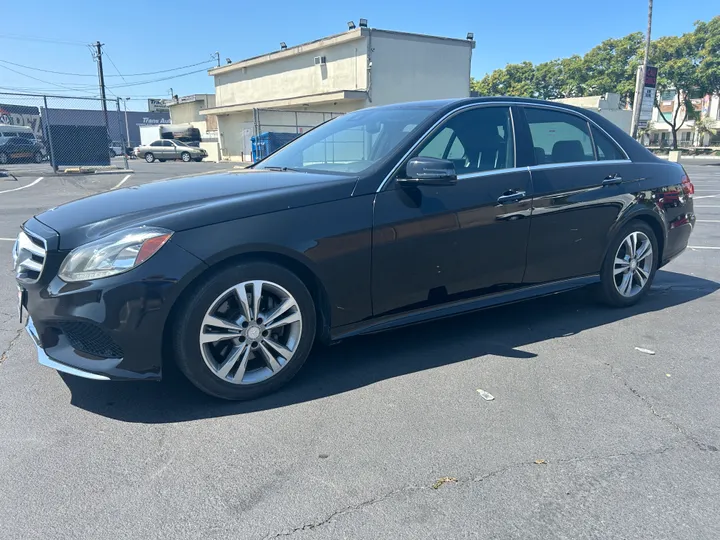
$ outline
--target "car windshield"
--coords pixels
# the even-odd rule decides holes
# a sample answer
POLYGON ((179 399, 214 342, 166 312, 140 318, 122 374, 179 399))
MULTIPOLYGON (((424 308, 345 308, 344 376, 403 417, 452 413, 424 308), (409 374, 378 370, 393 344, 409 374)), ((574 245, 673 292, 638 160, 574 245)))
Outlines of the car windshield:
POLYGON ((173 139, 173 142, 178 146, 188 147, 188 145, 182 141, 173 139))
POLYGON ((257 165, 257 169, 287 169, 307 171, 350 173, 360 173, 383 159, 408 137, 415 127, 435 111, 433 107, 386 107, 360 110, 334 119, 314 129, 281 149, 257 165))

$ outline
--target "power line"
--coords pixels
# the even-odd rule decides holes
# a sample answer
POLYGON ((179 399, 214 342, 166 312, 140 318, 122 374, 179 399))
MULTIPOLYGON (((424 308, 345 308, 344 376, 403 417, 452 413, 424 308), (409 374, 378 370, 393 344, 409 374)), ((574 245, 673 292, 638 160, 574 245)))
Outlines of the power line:
MULTIPOLYGON (((124 81, 126 77, 130 77, 154 75, 171 72, 198 66, 201 65, 210 63, 214 60, 205 60, 205 61, 183 66, 150 72, 130 74, 109 75, 106 77, 121 77, 124 81)), ((2 59, 0 59, 0 62, 6 64, 30 70, 53 74, 77 77, 97 77, 97 74, 83 74, 66 72, 43 69, 24 65, 2 59)))
POLYGON ((3 65, 0 65, 2 68, 23 76, 43 83, 48 84, 69 90, 86 93, 93 93, 79 88, 74 88, 55 83, 37 78, 18 71, 3 65))
POLYGON ((111 87, 116 89, 121 88, 136 86, 145 85, 163 81, 182 77, 202 72, 206 72, 206 69, 201 69, 172 76, 151 80, 130 83, 117 85, 114 85, 111 87))
POLYGON ((126 79, 123 76, 120 72, 116 65, 112 59, 109 55, 106 48, 104 53, 105 55, 111 63, 113 67, 114 67, 118 74, 123 80, 123 81, 127 83, 126 79))
POLYGON ((69 45, 80 46, 86 46, 86 43, 78 41, 70 41, 58 40, 42 37, 24 36, 9 34, 0 34, 0 38, 17 40, 28 41, 32 41, 48 43, 69 45))

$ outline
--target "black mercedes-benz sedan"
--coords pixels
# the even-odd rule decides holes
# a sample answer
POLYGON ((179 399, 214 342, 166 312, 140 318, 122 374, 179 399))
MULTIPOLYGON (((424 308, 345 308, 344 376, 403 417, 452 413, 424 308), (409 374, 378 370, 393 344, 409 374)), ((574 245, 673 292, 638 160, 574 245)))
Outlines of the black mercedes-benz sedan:
POLYGON ((91 379, 161 379, 163 363, 175 361, 185 375, 202 391, 226 399, 250 399, 277 389, 299 372, 315 341, 326 342, 595 284, 603 300, 617 308, 632 305, 646 294, 657 270, 685 249, 695 222, 692 184, 682 166, 658 159, 613 124, 592 111, 549 102, 509 98, 482 98, 400 104, 361 110, 336 118, 308 132, 245 171, 167 181, 112 191, 53 208, 25 222, 13 250, 21 313, 28 311, 27 329, 36 344, 40 363, 58 370, 91 379))

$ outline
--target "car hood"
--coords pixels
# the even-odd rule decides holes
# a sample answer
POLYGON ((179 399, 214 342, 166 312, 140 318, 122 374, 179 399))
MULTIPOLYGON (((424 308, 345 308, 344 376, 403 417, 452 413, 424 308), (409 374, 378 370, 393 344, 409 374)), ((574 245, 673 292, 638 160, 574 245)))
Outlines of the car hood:
POLYGON ((34 217, 57 232, 60 236, 59 250, 70 249, 127 227, 144 225, 165 227, 173 231, 180 231, 261 214, 346 198, 352 195, 357 179, 353 177, 288 171, 267 171, 250 169, 231 173, 212 174, 169 180, 115 190, 81 199, 53 208, 34 217))

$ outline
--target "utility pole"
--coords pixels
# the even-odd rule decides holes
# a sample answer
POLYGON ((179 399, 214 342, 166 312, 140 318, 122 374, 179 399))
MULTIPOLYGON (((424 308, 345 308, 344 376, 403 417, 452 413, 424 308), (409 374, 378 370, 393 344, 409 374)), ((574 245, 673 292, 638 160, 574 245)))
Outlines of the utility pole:
POLYGON ((217 63, 217 67, 220 67, 220 55, 219 51, 216 51, 213 56, 216 58, 217 63))
POLYGON ((109 126, 106 99, 105 85, 103 68, 102 59, 102 48, 103 44, 96 40, 95 46, 96 50, 96 56, 98 64, 98 71, 100 92, 102 104, 102 108, 105 122, 106 129, 108 132, 108 139, 109 137, 109 126))
POLYGON ((638 71, 636 82, 636 89, 635 98, 633 106, 633 112, 631 134, 633 138, 637 138, 639 120, 642 104, 645 81, 645 77, 647 70, 651 40, 651 32, 653 5, 653 0, 648 0, 648 22, 645 45, 643 62, 638 71))

